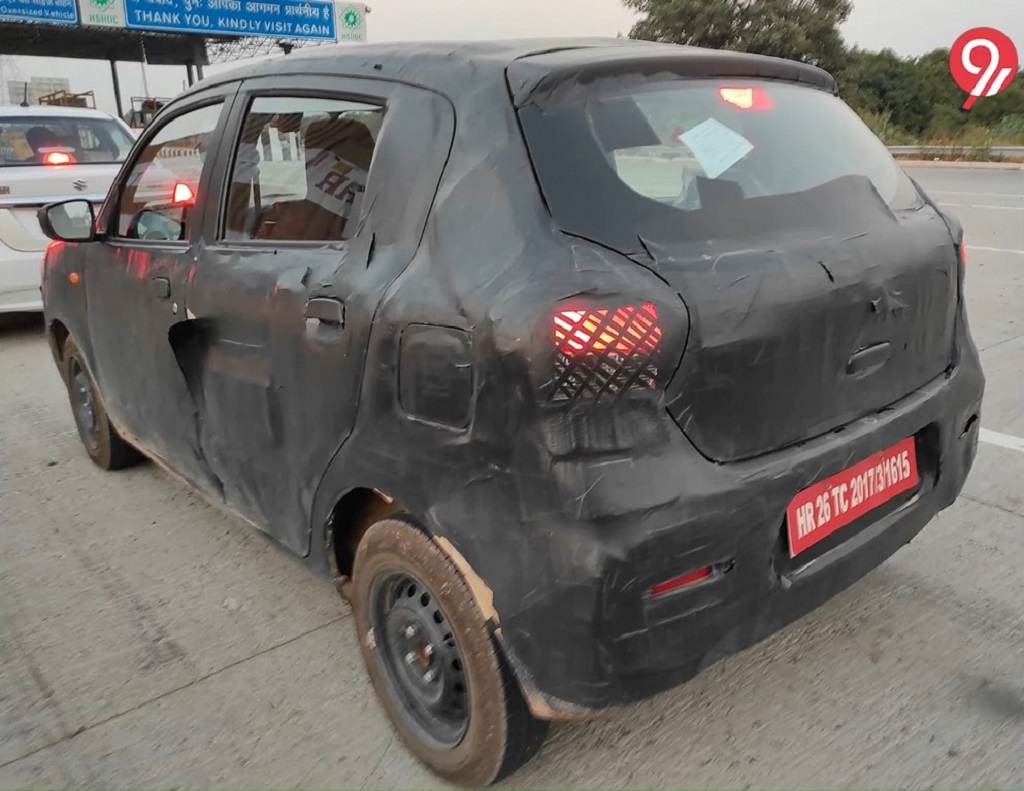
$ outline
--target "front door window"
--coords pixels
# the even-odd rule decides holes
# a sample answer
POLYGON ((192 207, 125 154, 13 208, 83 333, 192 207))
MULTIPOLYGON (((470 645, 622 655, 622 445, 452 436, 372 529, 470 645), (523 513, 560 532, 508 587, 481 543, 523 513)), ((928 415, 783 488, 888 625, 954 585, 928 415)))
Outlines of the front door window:
POLYGON ((166 123, 147 144, 130 170, 123 186, 118 206, 116 235, 122 238, 155 241, 184 241, 187 221, 196 201, 201 173, 221 113, 221 103, 201 107, 178 116, 166 123))

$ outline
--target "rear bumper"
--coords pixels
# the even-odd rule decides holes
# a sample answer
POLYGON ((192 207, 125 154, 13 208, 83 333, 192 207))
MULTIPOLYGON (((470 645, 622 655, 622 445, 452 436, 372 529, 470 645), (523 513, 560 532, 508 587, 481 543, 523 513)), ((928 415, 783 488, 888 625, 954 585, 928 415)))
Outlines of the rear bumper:
POLYGON ((41 264, 44 253, 15 251, 0 243, 0 312, 34 312, 42 310, 42 301, 40 289, 41 264))
MULTIPOLYGON (((475 569, 493 590, 501 638, 536 715, 568 717, 639 699, 683 682, 717 659, 745 648, 808 613, 868 573, 910 540, 941 510, 955 502, 976 455, 984 379, 973 344, 965 340, 965 354, 956 369, 889 408, 815 440, 747 462, 715 465, 699 455, 678 431, 652 452, 588 457, 577 452, 552 462, 561 508, 556 517, 550 507, 555 496, 542 484, 516 480, 517 502, 505 504, 519 522, 494 527, 506 536, 497 550, 470 536, 456 536, 475 569), (790 560, 784 522, 787 505, 800 490, 910 436, 915 437, 922 481, 919 487, 896 498, 790 560), (656 598, 650 595, 651 586, 710 564, 716 571, 705 581, 656 598)), ((486 512, 490 516, 503 495, 496 490, 486 512)))

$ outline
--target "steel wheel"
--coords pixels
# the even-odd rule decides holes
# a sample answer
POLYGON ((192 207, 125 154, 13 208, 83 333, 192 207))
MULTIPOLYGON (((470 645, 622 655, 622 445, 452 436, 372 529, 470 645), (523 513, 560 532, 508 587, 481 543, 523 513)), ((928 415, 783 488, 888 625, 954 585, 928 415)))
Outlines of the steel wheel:
POLYGON ((71 399, 74 418, 82 441, 90 453, 94 453, 99 449, 100 439, 91 383, 88 375, 77 358, 71 358, 69 368, 69 392, 71 399))
POLYGON ((514 676, 462 573, 447 554, 406 515, 382 519, 367 528, 356 550, 351 590, 354 620, 364 661, 375 689, 398 734, 413 753, 442 778, 457 784, 480 788, 509 775, 539 750, 549 724, 533 718, 514 676))
POLYGON ((94 463, 107 471, 131 466, 142 459, 138 451, 123 439, 112 426, 103 404, 102 397, 93 381, 84 358, 73 339, 68 338, 63 352, 61 373, 66 385, 73 416, 80 439, 87 453, 94 463))
POLYGON ((371 587, 371 620, 380 645, 387 675, 411 722, 420 732, 422 737, 442 748, 450 748, 458 744, 466 732, 469 716, 463 661, 454 637, 438 601, 420 580, 408 573, 398 571, 379 575, 371 587))

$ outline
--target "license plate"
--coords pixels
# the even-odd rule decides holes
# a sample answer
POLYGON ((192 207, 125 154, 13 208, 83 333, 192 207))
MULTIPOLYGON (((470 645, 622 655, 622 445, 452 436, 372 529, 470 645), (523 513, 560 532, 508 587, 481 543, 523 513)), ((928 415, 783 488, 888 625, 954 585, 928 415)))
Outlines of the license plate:
POLYGON ((900 494, 916 487, 919 479, 914 438, 908 438, 886 450, 877 453, 855 465, 800 492, 792 501, 787 510, 787 523, 790 556, 795 557, 840 529, 900 494))

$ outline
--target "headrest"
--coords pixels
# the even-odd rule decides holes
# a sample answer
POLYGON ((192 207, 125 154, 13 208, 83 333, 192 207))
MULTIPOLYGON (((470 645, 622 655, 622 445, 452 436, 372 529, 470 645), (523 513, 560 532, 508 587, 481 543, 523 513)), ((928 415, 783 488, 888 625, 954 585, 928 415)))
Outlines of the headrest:
POLYGON ((374 147, 374 139, 369 129, 359 121, 339 118, 314 122, 307 127, 303 138, 307 162, 321 151, 329 151, 346 162, 365 171, 369 169, 374 147))
POLYGON ((61 145, 60 137, 49 128, 40 126, 30 127, 26 132, 24 136, 26 141, 34 150, 44 147, 55 147, 61 145))

